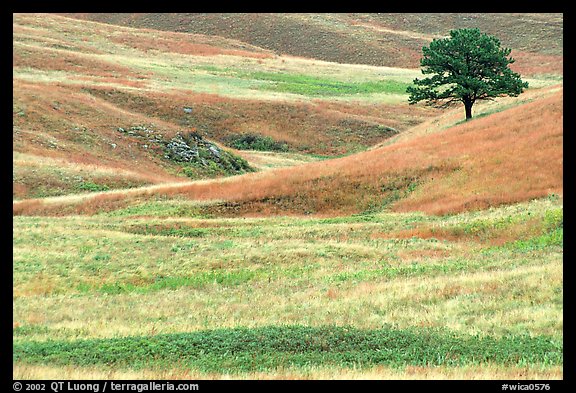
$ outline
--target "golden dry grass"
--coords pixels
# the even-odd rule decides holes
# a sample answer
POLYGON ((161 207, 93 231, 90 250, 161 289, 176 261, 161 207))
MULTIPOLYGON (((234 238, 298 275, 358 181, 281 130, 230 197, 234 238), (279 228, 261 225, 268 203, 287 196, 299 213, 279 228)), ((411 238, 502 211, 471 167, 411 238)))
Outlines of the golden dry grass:
POLYGON ((563 372, 561 367, 548 368, 544 369, 537 367, 515 367, 491 366, 477 367, 471 366, 455 368, 443 367, 422 367, 410 366, 403 369, 395 369, 379 366, 363 370, 313 367, 306 371, 285 369, 270 373, 217 374, 213 373, 203 373, 192 370, 178 370, 158 371, 154 370, 126 371, 111 369, 107 370, 95 368, 36 366, 38 365, 14 365, 13 370, 13 379, 33 379, 74 380, 78 379, 97 380, 220 380, 391 380, 495 380, 554 380, 563 379, 563 372))
POLYGON ((121 26, 134 26, 176 31, 184 31, 217 35, 237 39, 274 50, 275 52, 342 63, 359 63, 414 68, 418 68, 422 47, 435 38, 446 37, 451 29, 476 27, 501 39, 503 46, 515 49, 514 55, 520 51, 531 54, 526 58, 518 56, 517 66, 529 69, 533 66, 540 67, 543 62, 538 59, 538 55, 548 56, 562 63, 562 34, 563 14, 485 13, 418 13, 414 14, 384 13, 340 13, 312 14, 308 13, 238 14, 232 19, 228 14, 212 14, 137 14, 133 15, 83 14, 67 14, 72 17, 88 20, 97 20, 121 26), (298 34, 301 29, 307 30, 307 39, 303 40, 298 34))
MULTIPOLYGON (((373 235, 397 232, 397 228, 424 228, 433 226, 441 231, 453 228, 477 228, 479 223, 496 235, 506 231, 495 225, 510 217, 526 225, 526 234, 510 241, 536 237, 546 228, 531 231, 531 222, 561 207, 561 201, 545 200, 440 218, 410 213, 382 213, 367 220, 352 217, 333 220, 277 218, 200 219, 146 215, 144 209, 125 216, 66 217, 56 219, 45 217, 16 217, 14 242, 15 268, 14 295, 14 322, 22 326, 41 323, 52 330, 27 333, 29 337, 42 340, 50 336, 107 337, 169 333, 235 326, 265 326, 279 323, 317 326, 350 324, 362 328, 377 328, 386 322, 401 328, 413 326, 444 327, 467 334, 488 334, 498 336, 525 330, 538 334, 558 334, 562 329, 562 251, 556 248, 545 251, 521 252, 498 247, 469 237, 460 237, 456 241, 422 237, 382 239, 373 235), (145 290, 158 276, 177 277, 219 272, 240 273, 246 269, 256 274, 249 283, 234 285, 219 284, 209 279, 201 286, 179 286, 173 289, 145 290), (107 294, 97 288, 115 283, 127 283, 138 286, 135 291, 107 294), (182 236, 169 235, 179 229, 182 236)), ((162 209, 157 203, 149 209, 162 209)), ((514 234, 515 224, 507 227, 514 234)))
MULTIPOLYGON (((109 131, 127 123, 153 123, 171 133, 180 128, 180 111, 174 110, 176 106, 194 105, 200 124, 210 124, 209 137, 222 141, 227 136, 243 132, 255 132, 292 143, 296 148, 318 153, 338 154, 382 141, 381 137, 366 129, 381 124, 403 130, 439 113, 428 108, 406 106, 404 96, 377 94, 311 100, 294 94, 259 90, 239 79, 230 77, 236 72, 264 71, 325 77, 344 82, 361 82, 379 80, 409 81, 420 74, 418 70, 354 64, 342 64, 296 57, 271 55, 270 51, 229 39, 199 35, 134 29, 72 19, 50 14, 15 14, 13 18, 14 46, 13 54, 15 110, 26 114, 13 117, 17 128, 14 150, 56 157, 68 157, 76 162, 92 163, 105 162, 109 166, 129 171, 127 160, 138 161, 142 175, 150 172, 154 182, 174 180, 158 162, 150 163, 150 157, 140 151, 121 146, 111 153, 104 144, 88 150, 79 143, 73 143, 63 129, 80 124, 100 134, 110 142, 116 137, 109 131), (64 150, 46 148, 49 141, 57 141, 64 150), (126 94, 115 102, 111 97, 119 91, 126 94), (221 119, 214 120, 214 111, 220 112, 221 119), (347 128, 353 127, 356 132, 347 132, 347 128), (126 105, 131 99, 136 105, 126 105)), ((29 187, 23 184, 15 184, 18 197, 24 197, 29 187)), ((344 15, 329 20, 339 26, 348 20, 344 15)), ((542 64, 558 64, 551 58, 537 60, 542 64)), ((518 64, 532 56, 522 51, 518 64)))

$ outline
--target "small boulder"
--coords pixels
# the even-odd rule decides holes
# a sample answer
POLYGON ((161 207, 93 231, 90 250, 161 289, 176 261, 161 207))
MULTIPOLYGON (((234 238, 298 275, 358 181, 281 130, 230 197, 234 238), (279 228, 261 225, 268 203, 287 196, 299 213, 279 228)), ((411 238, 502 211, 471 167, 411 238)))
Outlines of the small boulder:
POLYGON ((211 153, 213 155, 218 158, 222 157, 221 156, 221 152, 220 149, 219 149, 214 145, 210 145, 209 144, 208 149, 211 153))

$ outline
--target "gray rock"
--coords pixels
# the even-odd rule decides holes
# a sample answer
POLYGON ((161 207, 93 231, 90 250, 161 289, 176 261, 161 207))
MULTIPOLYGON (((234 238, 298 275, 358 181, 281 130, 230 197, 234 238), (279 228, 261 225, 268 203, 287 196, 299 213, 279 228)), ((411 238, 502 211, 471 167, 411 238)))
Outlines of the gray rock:
POLYGON ((215 157, 219 158, 221 157, 221 153, 220 149, 219 149, 214 145, 209 145, 208 149, 215 157))
POLYGON ((171 141, 165 146, 169 151, 169 155, 174 159, 178 161, 183 161, 188 162, 195 161, 199 154, 197 146, 192 147, 185 142, 180 134, 179 134, 172 138, 171 141))

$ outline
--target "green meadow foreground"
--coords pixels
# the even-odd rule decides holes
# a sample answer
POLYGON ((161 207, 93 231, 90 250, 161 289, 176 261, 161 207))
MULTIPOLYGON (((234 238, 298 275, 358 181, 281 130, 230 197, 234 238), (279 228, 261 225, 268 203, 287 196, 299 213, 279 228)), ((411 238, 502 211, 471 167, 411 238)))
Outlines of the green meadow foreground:
POLYGON ((562 274, 563 216, 562 201, 552 196, 530 202, 478 212, 439 217, 413 213, 376 213, 334 218, 189 218, 189 202, 163 201, 89 217, 14 217, 14 378, 86 377, 103 378, 483 378, 562 378, 562 274))

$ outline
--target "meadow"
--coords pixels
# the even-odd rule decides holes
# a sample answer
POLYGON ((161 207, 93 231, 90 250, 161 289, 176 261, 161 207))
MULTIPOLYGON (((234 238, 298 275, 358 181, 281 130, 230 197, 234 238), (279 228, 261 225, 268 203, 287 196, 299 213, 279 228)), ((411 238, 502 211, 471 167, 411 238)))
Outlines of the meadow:
MULTIPOLYGON (((463 108, 441 109, 407 105, 406 89, 419 74, 414 50, 440 33, 414 16, 404 31, 390 15, 262 15, 250 41, 201 34, 225 24, 242 37, 243 27, 221 15, 195 16, 197 32, 162 31, 174 21, 166 14, 153 20, 155 26, 127 27, 46 14, 13 15, 13 379, 563 379, 563 86, 561 49, 539 47, 535 37, 556 32, 558 16, 519 15, 515 23, 491 26, 518 46, 516 66, 531 86, 524 94, 475 105, 473 120, 463 122, 463 108), (208 163, 186 163, 170 158, 165 146, 184 131, 203 138, 222 158, 208 163), (306 23, 315 39, 282 48, 272 44, 267 32, 279 20, 290 36, 294 24, 306 23), (225 155, 250 166, 235 172, 215 168, 225 155), (323 41, 339 44, 318 50, 318 58, 301 57, 323 41), (519 36, 520 22, 536 25, 529 35, 519 36), (360 39, 368 49, 350 50, 360 39), (380 61, 371 54, 382 50, 387 55, 380 61)), ((77 16, 121 23, 126 15, 77 16)), ((132 14, 134 25, 151 21, 132 14)))
POLYGON ((215 379, 219 374, 242 378, 257 372, 270 379, 288 374, 323 377, 325 369, 373 373, 376 366, 397 373, 415 366, 421 373, 445 370, 448 376, 462 366, 485 370, 502 366, 508 375, 560 377, 562 360, 562 203, 557 196, 521 204, 447 217, 385 212, 330 218, 194 218, 190 209, 176 209, 172 201, 160 202, 139 210, 129 209, 87 217, 16 217, 14 223, 14 344, 15 378, 39 377, 43 371, 74 365, 76 372, 85 367, 88 373, 132 373, 136 375, 201 375, 215 379))

